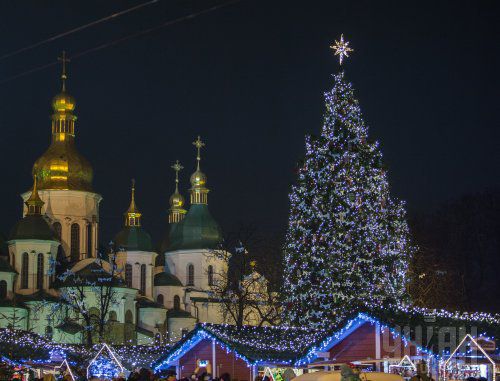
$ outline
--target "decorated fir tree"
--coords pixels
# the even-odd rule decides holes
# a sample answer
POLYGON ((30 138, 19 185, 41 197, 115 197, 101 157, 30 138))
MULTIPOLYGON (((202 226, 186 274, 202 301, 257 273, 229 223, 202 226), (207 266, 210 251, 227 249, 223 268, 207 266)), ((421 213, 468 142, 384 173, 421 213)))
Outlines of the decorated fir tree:
POLYGON ((390 198, 387 176, 378 143, 368 141, 368 130, 363 120, 358 102, 354 97, 352 85, 346 81, 342 72, 334 76, 334 88, 325 94, 326 108, 323 127, 319 137, 306 137, 306 155, 298 171, 297 184, 293 186, 290 196, 291 207, 285 249, 285 273, 284 286, 286 317, 291 324, 327 329, 347 315, 355 311, 360 304, 400 302, 406 298, 406 274, 408 261, 412 251, 403 203, 390 198))

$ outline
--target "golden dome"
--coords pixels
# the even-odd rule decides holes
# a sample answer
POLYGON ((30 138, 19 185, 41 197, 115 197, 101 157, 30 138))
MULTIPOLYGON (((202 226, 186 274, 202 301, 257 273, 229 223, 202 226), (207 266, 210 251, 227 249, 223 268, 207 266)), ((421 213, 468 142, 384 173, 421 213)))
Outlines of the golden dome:
POLYGON ((202 172, 198 169, 191 175, 190 180, 190 182, 192 186, 192 188, 204 188, 206 184, 207 180, 207 176, 202 172))
POLYGON ((185 202, 185 200, 183 196, 177 191, 173 194, 172 194, 169 200, 169 203, 172 209, 178 209, 183 207, 185 202))
POLYGON ((45 189, 76 190, 88 191, 92 191, 93 169, 89 162, 77 151, 73 137, 66 135, 65 140, 57 140, 53 137, 52 143, 47 150, 35 163, 33 167, 33 174, 38 178, 38 189, 45 189))
POLYGON ((38 189, 48 189, 71 190, 92 191, 93 170, 90 164, 78 151, 75 144, 75 123, 77 118, 73 113, 76 103, 74 98, 65 92, 65 84, 66 76, 64 66, 63 68, 63 87, 61 92, 53 98, 52 105, 54 112, 52 116, 52 140, 51 144, 47 150, 35 163, 33 167, 33 173, 36 177, 38 182, 38 189))
POLYGON ((74 111, 76 103, 74 98, 70 95, 65 92, 61 92, 54 97, 52 101, 52 106, 54 110, 54 112, 70 112, 74 111))

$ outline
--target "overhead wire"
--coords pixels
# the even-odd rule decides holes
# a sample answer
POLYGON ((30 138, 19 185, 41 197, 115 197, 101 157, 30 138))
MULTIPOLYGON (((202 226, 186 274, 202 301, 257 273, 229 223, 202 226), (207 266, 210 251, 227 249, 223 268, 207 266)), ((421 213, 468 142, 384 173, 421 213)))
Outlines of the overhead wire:
POLYGON ((83 30, 110 20, 142 8, 159 2, 159 0, 150 0, 150 1, 136 5, 136 6, 117 12, 110 15, 102 18, 80 26, 61 33, 55 35, 46 39, 0 56, 0 61, 5 59, 35 48, 54 41, 61 38, 69 35, 83 30))
MULTIPOLYGON (((155 31, 181 22, 196 18, 197 17, 234 4, 239 2, 242 0, 234 0, 223 3, 183 16, 170 20, 158 25, 126 36, 77 53, 76 53, 67 58, 73 60, 81 57, 93 52, 101 50, 106 48, 155 31)), ((58 60, 30 69, 19 74, 0 80, 0 85, 25 76, 48 68, 59 64, 58 60)))

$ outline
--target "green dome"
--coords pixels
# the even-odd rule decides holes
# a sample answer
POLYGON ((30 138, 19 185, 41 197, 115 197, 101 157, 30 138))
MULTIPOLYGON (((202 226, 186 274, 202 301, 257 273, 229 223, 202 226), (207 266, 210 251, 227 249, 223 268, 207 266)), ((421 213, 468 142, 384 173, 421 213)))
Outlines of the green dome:
POLYGON ((178 278, 174 275, 169 273, 164 272, 160 272, 154 276, 154 286, 182 286, 182 284, 178 278))
POLYGON ((114 241, 116 249, 122 248, 127 251, 153 251, 152 241, 150 236, 142 227, 138 226, 125 226, 115 237, 114 241))
POLYGON ((172 226, 170 233, 170 242, 169 251, 179 250, 202 249, 215 249, 220 242, 222 238, 220 229, 218 225, 211 215, 206 204, 192 204, 184 219, 180 222, 172 226))
POLYGON ((10 236, 10 240, 32 239, 43 240, 47 240, 58 241, 56 233, 49 225, 45 219, 40 215, 33 214, 35 215, 27 215, 16 224, 12 230, 10 236))

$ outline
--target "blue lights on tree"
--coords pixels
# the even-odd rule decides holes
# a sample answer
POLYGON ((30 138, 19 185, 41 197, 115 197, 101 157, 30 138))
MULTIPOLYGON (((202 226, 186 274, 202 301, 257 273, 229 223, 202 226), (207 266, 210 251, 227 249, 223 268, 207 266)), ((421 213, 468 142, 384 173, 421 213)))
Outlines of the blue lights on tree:
POLYGON ((290 196, 291 204, 285 250, 285 317, 291 324, 320 329, 330 329, 352 312, 363 302, 374 302, 378 304, 406 301, 406 275, 408 263, 413 251, 410 241, 404 204, 390 198, 387 176, 378 143, 368 141, 368 129, 363 120, 358 102, 355 98, 352 85, 345 80, 343 72, 334 76, 334 88, 325 94, 326 110, 321 134, 317 137, 306 136, 306 153, 303 163, 299 168, 297 184, 293 186, 290 196))

